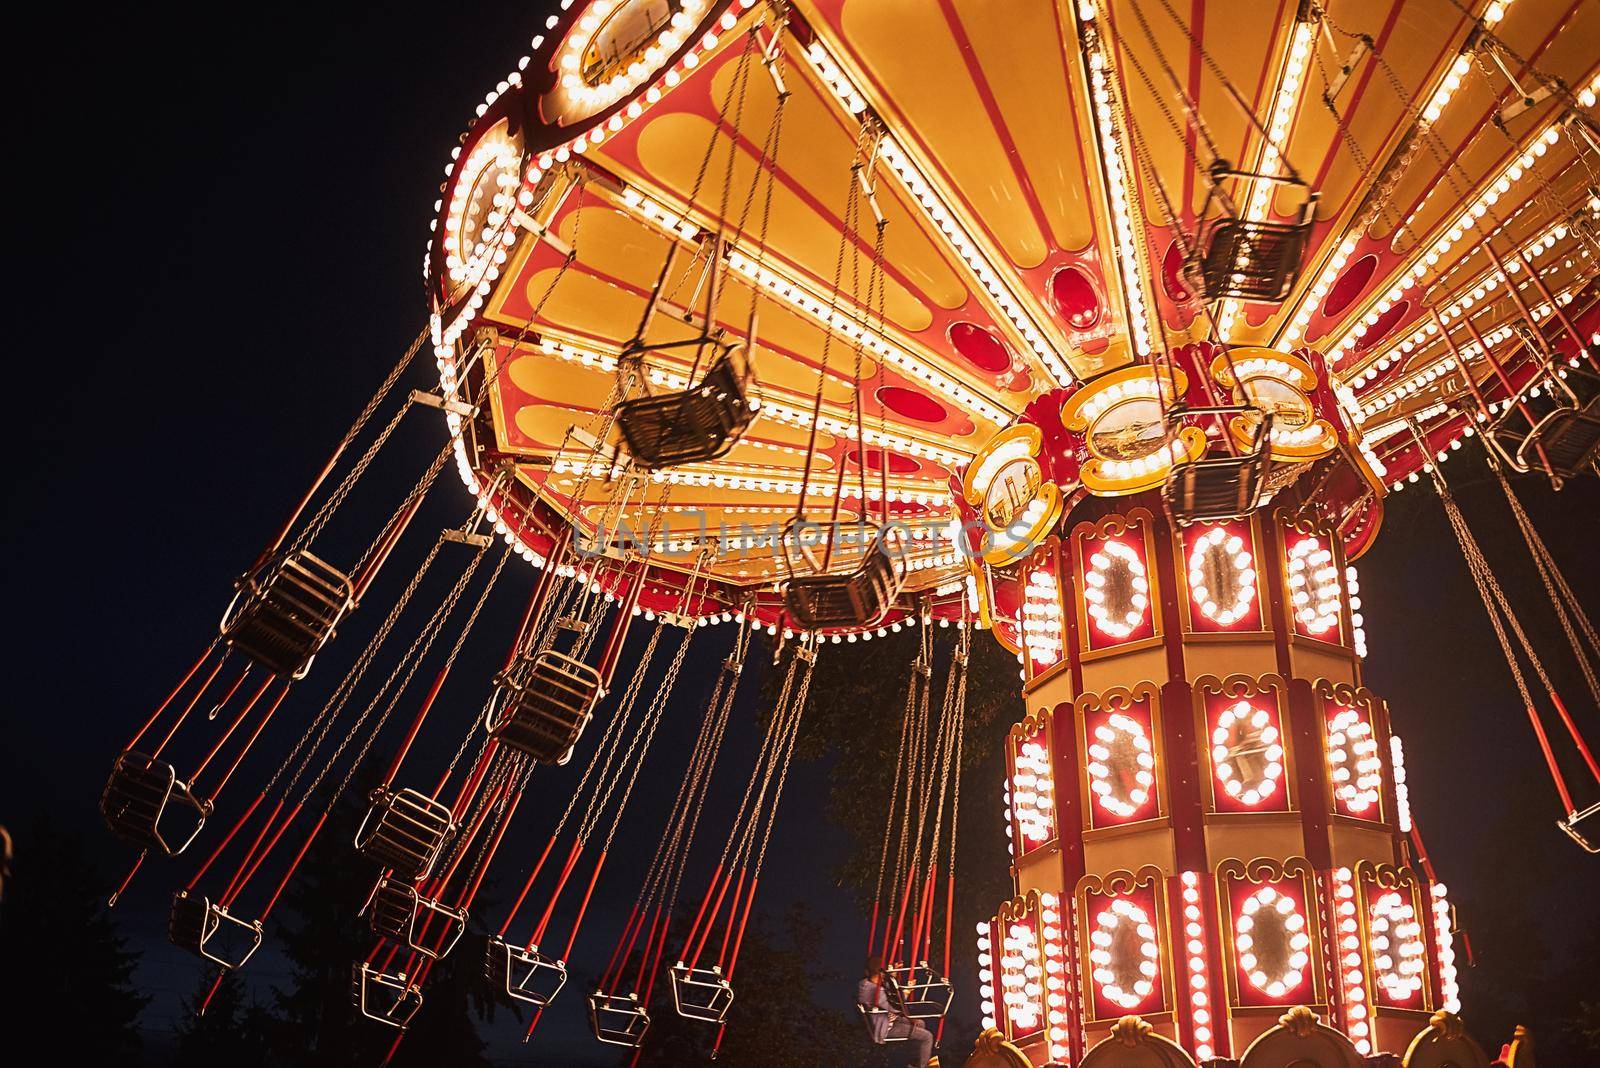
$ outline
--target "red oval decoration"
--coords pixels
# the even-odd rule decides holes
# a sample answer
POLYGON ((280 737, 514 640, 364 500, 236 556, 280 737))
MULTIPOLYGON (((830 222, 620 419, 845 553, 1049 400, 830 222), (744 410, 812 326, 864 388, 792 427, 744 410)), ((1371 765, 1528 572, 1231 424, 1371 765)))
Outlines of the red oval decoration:
POLYGON ((1388 335, 1410 310, 1410 301, 1401 301, 1393 305, 1372 324, 1356 345, 1357 350, 1368 349, 1388 335))
POLYGON ((1337 316, 1346 310, 1363 292, 1374 274, 1378 263, 1376 255, 1368 254, 1360 258, 1346 268, 1332 285, 1321 309, 1322 314, 1327 317, 1337 316))
POLYGON ((1193 294, 1186 282, 1183 272, 1184 262, 1182 250, 1177 242, 1172 241, 1163 256, 1161 267, 1161 279, 1163 288, 1168 298, 1176 303, 1180 303, 1190 300, 1193 294))
POLYGON ((977 369, 996 374, 1007 371, 1011 365, 1011 356, 1006 344, 986 329, 971 322, 957 322, 949 328, 948 335, 957 352, 977 369))
POLYGON ((921 391, 897 386, 883 386, 876 391, 876 397, 889 410, 905 418, 920 422, 935 424, 943 422, 947 417, 947 411, 939 402, 921 391))
POLYGON ((1050 291, 1057 310, 1070 327, 1079 330, 1087 330, 1096 325, 1101 318, 1102 310, 1098 293, 1086 273, 1076 266, 1067 266, 1056 271, 1051 277, 1050 291))
MULTIPOLYGON (((888 453, 889 473, 898 475, 914 473, 921 470, 921 465, 915 459, 894 453, 888 453)), ((882 465, 884 452, 878 449, 869 449, 866 454, 866 465, 869 470, 878 471, 882 465)), ((860 449, 855 449, 848 454, 851 461, 860 466, 860 449)))

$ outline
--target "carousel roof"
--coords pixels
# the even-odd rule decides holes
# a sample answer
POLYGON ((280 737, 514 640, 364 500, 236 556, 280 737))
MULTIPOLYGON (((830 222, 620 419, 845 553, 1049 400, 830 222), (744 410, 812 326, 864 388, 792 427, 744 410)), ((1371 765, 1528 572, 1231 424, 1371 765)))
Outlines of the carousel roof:
MULTIPOLYGON (((488 96, 448 171, 426 263, 443 385, 482 402, 479 414, 449 413, 464 476, 533 558, 546 556, 561 520, 577 518, 581 530, 634 531, 666 551, 639 603, 665 612, 697 567, 712 581, 694 613, 747 612, 777 623, 785 562, 769 533, 797 512, 849 520, 866 511, 914 529, 904 590, 941 615, 959 612, 967 564, 948 532, 970 461, 1037 398, 1199 341, 1322 354, 1341 406, 1341 437, 1360 448, 1372 477, 1339 482, 1372 506, 1473 428, 1472 391, 1495 400, 1545 370, 1521 324, 1563 316, 1592 337, 1600 208, 1595 104, 1600 7, 1577 0, 1218 4, 1195 0, 1018 0, 1000 9, 970 0, 805 0, 789 6, 740 0, 565 0, 526 61, 488 96), (651 389, 683 389, 708 369, 688 341, 711 284, 720 286, 712 323, 737 340, 755 323, 753 414, 742 435, 714 459, 657 468, 625 488, 626 442, 611 419, 620 355, 635 340, 651 389), (1202 301, 1185 263, 1188 239, 1217 215, 1211 164, 1218 158, 1245 175, 1215 182, 1245 219, 1310 221, 1301 269, 1281 302, 1202 301), (535 498, 532 521, 509 519, 535 498)), ((913 608, 906 596, 882 626, 913 608)))

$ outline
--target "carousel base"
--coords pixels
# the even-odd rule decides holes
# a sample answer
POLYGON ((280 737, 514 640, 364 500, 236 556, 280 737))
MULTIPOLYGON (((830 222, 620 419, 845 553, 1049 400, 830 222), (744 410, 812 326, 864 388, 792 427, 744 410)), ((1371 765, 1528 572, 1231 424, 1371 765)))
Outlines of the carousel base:
MULTIPOLYGON (((1344 1034, 1326 1025, 1311 1008, 1296 1005, 1280 1016, 1276 1024, 1259 1035, 1238 1057, 1212 1058, 1199 1062, 1158 1028, 1137 1015, 1123 1016, 1103 1039, 1089 1048, 1075 1063, 1077 1068, 1336 1068, 1489 1068, 1491 1064, 1508 1068, 1533 1068, 1531 1035, 1521 1026, 1499 1060, 1491 1062, 1480 1045, 1466 1032, 1458 1015, 1437 1011, 1401 1051, 1362 1055, 1344 1034)), ((1016 1045, 999 1030, 991 1027, 979 1036, 965 1064, 966 1068, 1036 1068, 1057 1063, 1048 1059, 1043 1041, 1022 1039, 1016 1045)))

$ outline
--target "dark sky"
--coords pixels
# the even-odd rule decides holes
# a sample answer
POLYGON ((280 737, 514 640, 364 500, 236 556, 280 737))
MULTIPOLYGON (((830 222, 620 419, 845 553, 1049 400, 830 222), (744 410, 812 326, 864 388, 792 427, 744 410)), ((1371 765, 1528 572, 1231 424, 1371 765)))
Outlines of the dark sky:
MULTIPOLYGON (((0 748, 0 819, 20 828, 44 805, 118 864, 124 856, 95 825, 94 802, 112 754, 212 627, 232 580, 424 317, 419 261, 444 162, 476 100, 514 64, 543 15, 540 4, 496 2, 261 10, 251 20, 216 22, 190 8, 140 4, 92 14, 65 7, 22 39, 56 60, 13 108, 24 128, 11 153, 25 184, 14 202, 13 397, 4 558, 12 623, 8 712, 0 748)), ((1389 700, 1408 751, 1413 807, 1470 928, 1475 914, 1515 928, 1515 937, 1473 932, 1492 956, 1469 981, 1467 1013, 1503 1024, 1529 1017, 1509 997, 1529 998, 1573 959, 1572 933, 1600 928, 1596 865, 1554 830, 1555 801, 1507 674, 1435 500, 1415 487, 1392 501, 1386 531, 1362 569, 1372 687, 1389 700), (1470 998, 1497 978, 1516 992, 1479 1007, 1470 998)), ((827 767, 810 766, 793 785, 762 909, 804 898, 835 922, 825 953, 847 970, 856 920, 826 872, 838 849, 820 817, 827 767)), ((1597 738, 1600 718, 1573 681, 1496 491, 1464 452, 1446 468, 1463 479, 1460 498, 1550 657, 1565 669, 1571 708, 1597 738)), ((1590 605, 1600 606, 1593 554, 1600 543, 1600 496, 1592 479, 1557 496, 1533 482, 1520 484, 1554 548, 1590 605)), ((148 955, 152 1028, 168 1027, 195 974, 184 956, 162 945, 164 871, 120 913, 148 955)), ((418 467, 436 440, 421 423, 403 448, 418 467)), ((437 522, 459 520, 463 495, 442 485, 437 522)), ((497 608, 513 612, 529 576, 517 568, 497 608)), ((552 1027, 551 1058, 573 1034, 552 1027)))

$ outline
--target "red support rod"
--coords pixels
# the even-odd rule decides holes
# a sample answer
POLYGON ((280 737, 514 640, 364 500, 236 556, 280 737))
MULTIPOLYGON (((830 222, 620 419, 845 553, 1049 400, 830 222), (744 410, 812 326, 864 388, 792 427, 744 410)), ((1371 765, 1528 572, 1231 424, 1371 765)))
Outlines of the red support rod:
POLYGON ((552 836, 545 846, 508 912, 505 920, 497 933, 497 937, 504 938, 550 854, 555 842, 556 837, 552 836))
POLYGON ((603 973, 599 989, 603 992, 613 989, 613 983, 617 977, 619 958, 625 964, 626 956, 624 949, 631 954, 634 940, 637 936, 637 928, 642 925, 639 903, 635 902, 630 911, 627 921, 603 973))
POLYGON ((1539 274, 1524 254, 1519 252, 1518 257, 1540 295, 1551 307, 1555 316, 1563 329, 1575 344, 1574 357, 1587 356, 1588 362, 1600 371, 1600 364, 1593 355, 1588 355, 1588 347, 1561 305, 1548 288, 1539 274))
MULTIPOLYGON (((638 972, 632 987, 637 992, 644 984, 652 953, 664 940, 666 926, 670 925, 670 912, 664 909, 662 903, 657 903, 649 933, 641 950, 638 972)), ((632 952, 631 944, 628 953, 632 952)), ((626 955, 623 963, 626 964, 626 955)))
POLYGON ((594 890, 608 856, 608 851, 602 851, 599 855, 582 899, 567 942, 562 955, 563 960, 569 959, 594 890))
POLYGON ((1556 789, 1562 802, 1564 816, 1577 810, 1560 771, 1544 728, 1536 709, 1529 703, 1526 710, 1556 789))
POLYGON ((718 966, 726 965, 730 941, 735 925, 735 918, 739 915, 740 905, 745 888, 745 880, 748 871, 741 866, 732 901, 729 907, 728 922, 725 927, 718 953, 718 966))
POLYGON ((336 447, 322 469, 316 476, 308 489, 271 542, 264 548, 248 571, 254 572, 281 548, 289 533, 319 489, 330 475, 349 443, 348 438, 336 447))
POLYGON ((195 781, 235 732, 255 706, 268 688, 275 680, 274 676, 269 675, 236 715, 232 722, 216 742, 190 777, 191 790, 195 781))
POLYGON ((736 966, 755 896, 759 875, 751 879, 742 914, 739 921, 737 935, 734 941, 733 950, 724 973, 726 979, 731 980, 736 966))
POLYGON ((634 576, 629 588, 620 603, 603 651, 598 670, 604 687, 609 687, 626 638, 643 585, 643 574, 642 570, 634 576))
MULTIPOLYGON (((491 862, 502 842, 507 829, 523 796, 521 791, 516 791, 495 831, 493 839, 479 864, 478 869, 469 887, 456 903, 457 909, 470 907, 486 875, 491 862)), ((508 794, 515 790, 515 784, 508 779, 505 790, 508 794)))
POLYGON ((219 796, 223 789, 263 731, 270 722, 290 690, 290 684, 286 683, 278 695, 271 703, 266 712, 240 750, 227 770, 208 796, 212 800, 219 796))
POLYGON ((206 872, 233 840, 239 831, 255 812, 265 797, 265 791, 261 791, 243 814, 234 824, 222 841, 203 863, 190 880, 185 889, 190 891, 194 890, 206 872))
POLYGON ((572 535, 571 525, 563 524, 553 542, 544 566, 540 571, 532 594, 507 655, 503 670, 509 670, 526 644, 533 637, 528 631, 542 611, 554 588, 558 563, 564 556, 572 535))
POLYGON ((230 907, 271 853, 301 811, 304 803, 297 803, 288 813, 267 842, 244 869, 238 873, 219 903, 224 907, 230 907))
POLYGON ((126 748, 133 749, 188 684, 214 651, 220 639, 213 639, 198 659, 184 675, 178 684, 159 705, 130 741, 126 748))
MULTIPOLYGON (((1597 782, 1600 783, 1600 767, 1573 719, 1559 696, 1552 688, 1549 692, 1552 701, 1567 730, 1590 772, 1597 782)), ((1568 813, 1575 811, 1569 806, 1568 813)))
POLYGON ((722 878, 723 872, 723 862, 718 863, 706 893, 692 923, 685 941, 685 957, 689 955, 689 947, 693 945, 699 931, 702 920, 705 916, 707 908, 722 878))
POLYGON ((164 737, 151 753, 152 758, 158 756, 171 740, 188 716, 197 705, 211 684, 220 672, 226 660, 225 656, 220 658, 207 676, 204 682, 173 723, 164 737))
POLYGON ((453 666, 452 662, 448 661, 442 665, 400 744, 397 748, 383 777, 382 784, 385 789, 391 786, 402 764, 440 692, 453 666))
POLYGON ((353 602, 360 602, 412 519, 420 508, 425 494, 419 493, 403 512, 394 518, 389 527, 380 537, 378 549, 354 584, 353 602))
MULTIPOLYGON (((729 873, 722 881, 716 895, 716 899, 707 918, 704 929, 699 932, 699 943, 695 947, 688 961, 688 966, 692 969, 696 966, 712 927, 715 925, 715 918, 719 914, 729 886, 733 881, 733 874, 729 873)), ((741 868, 739 878, 741 885, 743 880, 743 869, 741 868)))
POLYGON ((526 948, 531 950, 542 940, 547 929, 558 901, 577 861, 584 843, 582 839, 575 838, 567 859, 545 910, 526 948))
POLYGON ((265 921, 313 843, 317 838, 326 823, 329 813, 326 809, 319 817, 311 832, 307 837, 284 873, 257 920, 265 921))
MULTIPOLYGON (((275 822, 285 803, 285 798, 279 798, 269 816, 262 824, 241 862, 238 869, 224 890, 224 896, 231 890, 240 877, 275 822)), ((190 890, 195 887, 204 871, 222 850, 222 845, 218 849, 191 881, 190 890)), ((248 812, 246 817, 241 817, 240 824, 248 817, 248 812)), ((264 794, 257 798, 258 804, 264 794)), ((234 832, 230 832, 230 839, 234 832)))

